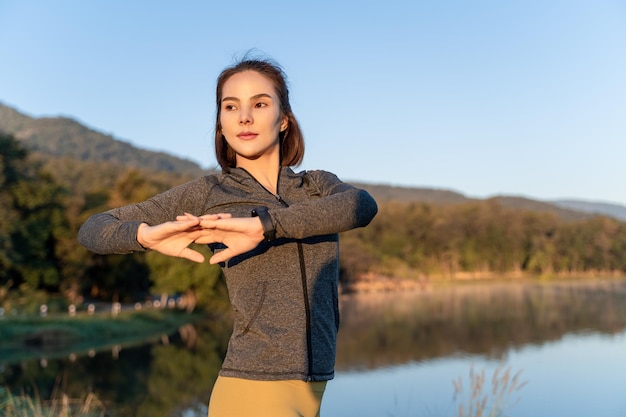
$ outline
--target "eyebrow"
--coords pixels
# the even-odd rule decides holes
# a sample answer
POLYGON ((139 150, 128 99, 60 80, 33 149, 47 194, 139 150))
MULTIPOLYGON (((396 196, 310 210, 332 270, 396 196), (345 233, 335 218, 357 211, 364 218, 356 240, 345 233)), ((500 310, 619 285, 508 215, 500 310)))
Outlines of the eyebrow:
MULTIPOLYGON (((255 100, 261 98, 268 98, 273 100, 272 96, 266 93, 260 93, 250 97, 251 100, 255 100)), ((235 97, 225 97, 221 100, 222 102, 227 101, 231 101, 240 102, 240 99, 235 97)))

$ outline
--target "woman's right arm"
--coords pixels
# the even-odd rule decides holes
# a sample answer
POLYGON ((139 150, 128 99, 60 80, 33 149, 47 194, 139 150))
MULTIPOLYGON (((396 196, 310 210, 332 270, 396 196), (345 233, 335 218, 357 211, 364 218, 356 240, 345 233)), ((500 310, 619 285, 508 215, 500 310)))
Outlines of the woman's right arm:
POLYGON ((122 254, 149 249, 153 249, 171 256, 180 256, 198 261, 196 256, 189 257, 186 248, 193 240, 191 233, 198 224, 198 220, 176 220, 176 216, 187 212, 197 215, 201 215, 208 190, 206 180, 202 178, 174 188, 140 203, 128 205, 91 216, 82 226, 79 231, 78 238, 79 243, 95 253, 102 254, 122 254))
POLYGON ((146 250, 137 240, 137 231, 140 225, 145 223, 141 220, 132 220, 125 221, 116 216, 116 209, 101 213, 92 216, 80 227, 78 234, 78 242, 91 251, 101 255, 112 254, 123 254, 146 250))

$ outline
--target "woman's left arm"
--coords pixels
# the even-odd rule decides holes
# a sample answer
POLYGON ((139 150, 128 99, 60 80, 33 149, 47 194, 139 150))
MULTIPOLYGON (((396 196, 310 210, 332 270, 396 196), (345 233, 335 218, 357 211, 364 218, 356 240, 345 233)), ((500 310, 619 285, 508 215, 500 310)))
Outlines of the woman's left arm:
POLYGON ((268 211, 274 225, 277 239, 282 237, 299 239, 313 236, 337 233, 368 225, 376 214, 378 209, 375 201, 368 192, 343 182, 334 174, 324 171, 311 171, 306 174, 310 182, 309 186, 315 186, 319 191, 320 196, 306 202, 296 203, 284 208, 273 208, 268 211))

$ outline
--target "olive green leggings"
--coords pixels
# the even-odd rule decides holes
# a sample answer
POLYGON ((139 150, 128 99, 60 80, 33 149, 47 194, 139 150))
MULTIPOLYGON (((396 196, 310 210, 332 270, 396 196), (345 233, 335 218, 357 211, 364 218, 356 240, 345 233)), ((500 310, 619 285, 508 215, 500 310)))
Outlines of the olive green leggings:
POLYGON ((295 380, 279 381, 259 381, 219 376, 215 384, 211 396, 208 412, 208 417, 319 417, 321 402, 327 382, 307 382, 295 380))

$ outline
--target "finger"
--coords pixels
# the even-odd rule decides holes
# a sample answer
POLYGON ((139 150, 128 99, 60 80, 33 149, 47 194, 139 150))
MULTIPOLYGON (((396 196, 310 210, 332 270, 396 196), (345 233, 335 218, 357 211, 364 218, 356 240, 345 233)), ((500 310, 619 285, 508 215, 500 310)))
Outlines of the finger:
POLYGON ((209 259, 209 263, 213 265, 218 263, 225 262, 230 259, 233 255, 231 250, 227 248, 215 254, 209 259))
POLYGON ((216 215, 204 215, 199 217, 199 225, 205 227, 206 222, 209 221, 214 221, 219 219, 220 218, 216 215))
POLYGON ((222 216, 219 214, 206 214, 198 217, 200 218, 198 219, 205 220, 215 220, 220 218, 222 216))
POLYGON ((181 251, 180 256, 180 257, 199 263, 203 263, 205 260, 204 256, 201 253, 189 248, 186 248, 181 251))
POLYGON ((233 217, 230 213, 219 213, 217 214, 204 215, 199 217, 200 220, 200 224, 204 226, 206 225, 205 221, 213 222, 224 219, 228 219, 233 217))
MULTIPOLYGON (((204 230, 200 228, 199 228, 192 230, 185 233, 185 237, 191 241, 189 242, 196 242, 196 239, 197 240, 202 238, 206 234, 204 230)), ((206 243, 204 242, 197 242, 198 243, 206 243)))
POLYGON ((206 229, 202 230, 200 235, 196 236, 193 241, 197 244, 223 243, 225 239, 222 234, 211 233, 207 233, 206 229))
POLYGON ((195 216, 187 212, 186 212, 182 215, 178 215, 176 218, 177 221, 181 221, 190 220, 199 221, 201 217, 195 216))
POLYGON ((227 232, 241 232, 245 227, 245 221, 241 218, 235 218, 227 217, 229 218, 211 219, 204 220, 201 222, 201 226, 206 229, 210 229, 221 230, 227 232))
POLYGON ((200 219, 196 218, 195 219, 189 218, 189 219, 182 217, 177 217, 177 220, 168 223, 171 225, 169 230, 180 232, 184 232, 192 230, 201 229, 200 223, 200 219))
POLYGON ((220 225, 224 225, 224 223, 228 220, 215 217, 211 218, 206 217, 208 218, 202 218, 199 224, 199 226, 206 230, 212 229, 211 230, 217 229, 220 225))

